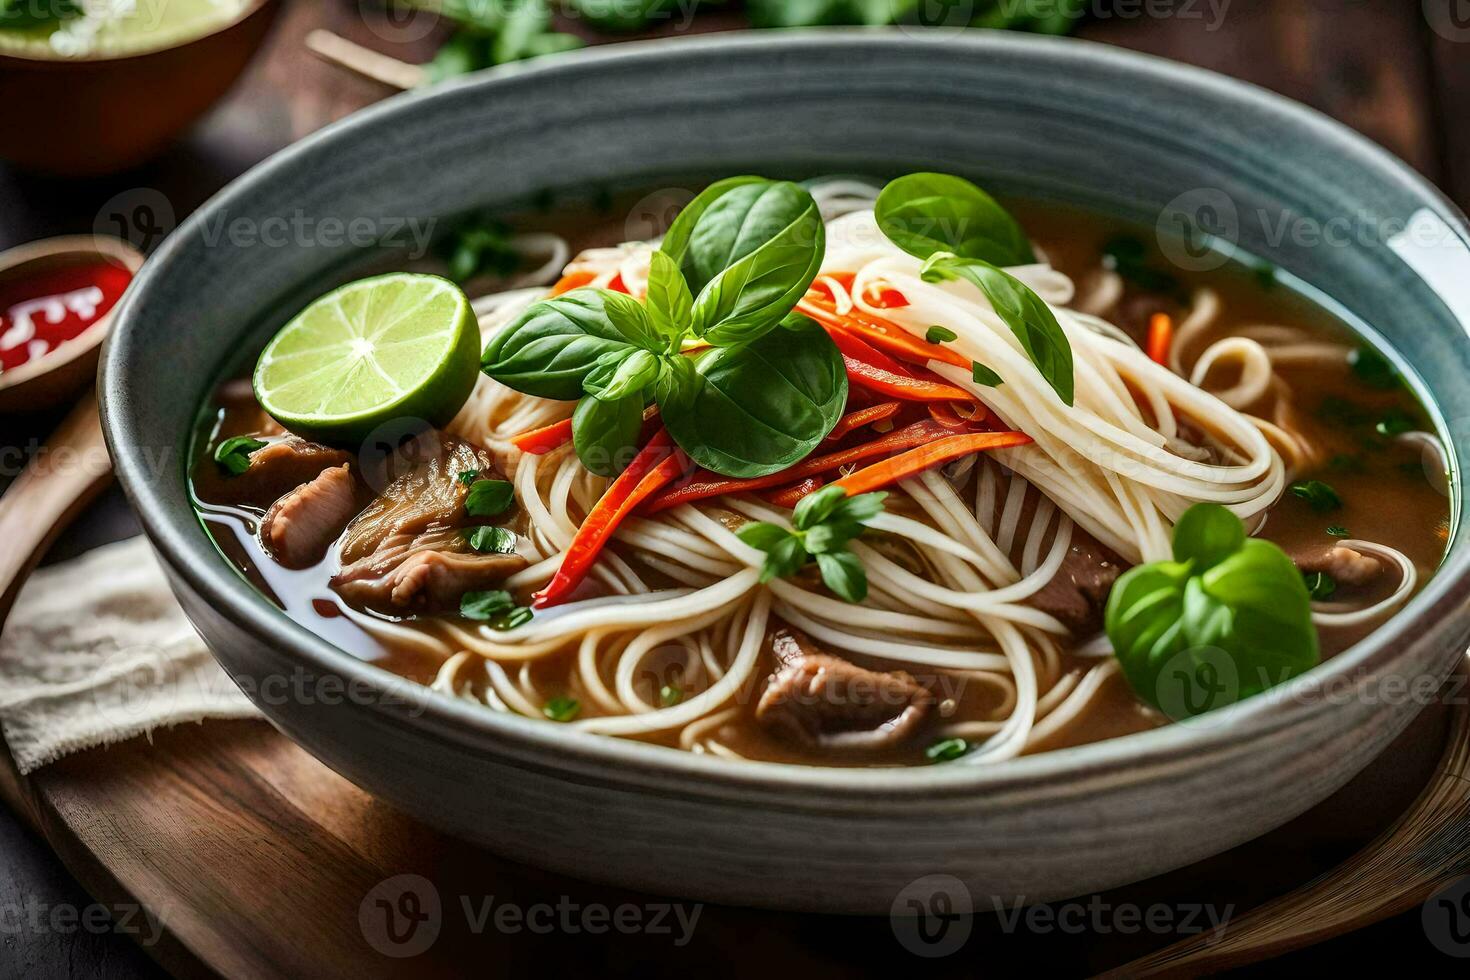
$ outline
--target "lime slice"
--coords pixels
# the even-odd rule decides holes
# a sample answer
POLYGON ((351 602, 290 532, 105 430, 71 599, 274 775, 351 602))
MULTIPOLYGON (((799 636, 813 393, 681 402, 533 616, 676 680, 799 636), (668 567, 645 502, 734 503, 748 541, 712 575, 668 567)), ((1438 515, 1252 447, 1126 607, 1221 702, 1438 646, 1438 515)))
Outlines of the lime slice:
POLYGON ((377 428, 392 420, 421 419, 436 427, 446 425, 466 402, 478 375, 480 336, 477 321, 463 292, 449 280, 427 275, 399 273, 356 281, 318 298, 284 327, 264 349, 254 373, 254 391, 259 404, 287 429, 313 439, 344 444, 359 443, 377 428))

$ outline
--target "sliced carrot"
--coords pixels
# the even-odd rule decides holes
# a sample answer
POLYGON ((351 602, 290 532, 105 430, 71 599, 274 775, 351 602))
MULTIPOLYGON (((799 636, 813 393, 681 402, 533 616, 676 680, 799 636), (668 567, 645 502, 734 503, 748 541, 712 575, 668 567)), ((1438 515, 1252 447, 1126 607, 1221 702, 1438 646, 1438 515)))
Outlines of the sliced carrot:
POLYGON ((566 274, 551 288, 551 296, 558 296, 577 288, 585 286, 592 282, 597 276, 593 273, 585 270, 566 274))
POLYGON ((948 436, 867 467, 838 480, 833 485, 842 487, 851 496, 878 490, 953 459, 982 451, 1019 446, 1032 443, 1031 437, 1019 432, 985 432, 948 436))
POLYGON ((641 504, 690 468, 690 461, 674 444, 666 429, 660 429, 601 497, 578 529, 552 581, 533 597, 533 605, 538 608, 556 605, 566 601, 591 571, 606 544, 623 521, 641 504))
POLYGON ((794 508, 801 499, 822 487, 823 483, 820 479, 812 477, 764 496, 768 501, 783 508, 794 508))
POLYGON ((839 421, 826 438, 827 442, 837 442, 858 429, 882 420, 890 418, 900 410, 902 403, 895 401, 888 401, 848 413, 839 421))
POLYGON ((519 434, 511 438, 512 444, 522 451, 532 455, 544 455, 572 440, 572 419, 568 418, 550 425, 519 434))
POLYGON ((844 361, 850 381, 886 397, 914 401, 963 401, 969 397, 968 393, 950 384, 899 375, 873 366, 853 357, 844 355, 844 361))
POLYGON ((970 430, 987 421, 989 417, 988 411, 977 403, 966 403, 959 407, 975 413, 969 416, 961 415, 955 403, 931 402, 925 405, 934 420, 951 429, 963 431, 970 430))
POLYGON ((1174 327, 1172 318, 1165 313, 1156 313, 1150 318, 1147 339, 1147 353, 1152 360, 1162 365, 1167 364, 1173 339, 1174 327))
POLYGON ((896 324, 853 310, 846 314, 837 313, 835 304, 809 292, 798 305, 798 310, 824 326, 847 330, 862 337, 866 342, 892 355, 922 366, 933 360, 963 368, 970 368, 970 360, 954 349, 917 338, 896 324))
POLYGON ((951 432, 932 420, 925 419, 861 445, 811 457, 785 470, 762 477, 739 479, 723 477, 705 470, 696 470, 687 483, 670 489, 651 501, 644 509, 648 513, 660 511, 679 504, 690 503, 729 493, 747 492, 779 487, 810 477, 828 473, 865 460, 901 451, 950 436, 951 432))

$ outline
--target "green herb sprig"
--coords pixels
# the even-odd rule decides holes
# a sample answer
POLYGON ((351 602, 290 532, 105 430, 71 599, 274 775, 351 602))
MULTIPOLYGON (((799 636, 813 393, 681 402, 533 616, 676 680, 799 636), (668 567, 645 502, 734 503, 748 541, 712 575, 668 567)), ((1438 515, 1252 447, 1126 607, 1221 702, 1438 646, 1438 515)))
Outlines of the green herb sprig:
POLYGON ((265 441, 249 437, 240 436, 227 439, 220 443, 214 454, 214 460, 228 475, 237 476, 244 474, 249 468, 251 454, 267 445, 265 441))
POLYGON ((849 602, 860 603, 867 597, 868 585, 865 570, 858 556, 848 549, 849 542, 862 534, 867 524, 883 512, 887 493, 879 492, 850 496, 840 486, 830 486, 806 496, 798 503, 793 516, 794 531, 764 521, 747 524, 736 533, 747 544, 766 553, 759 580, 763 583, 797 574, 814 558, 825 585, 835 594, 849 602))
MULTIPOLYGON (((1074 363, 1070 344, 1050 308, 1035 292, 1001 267, 1034 263, 1037 258, 1022 228, 1006 210, 973 183, 948 174, 916 173, 891 181, 879 195, 874 211, 881 230, 896 246, 925 261, 920 274, 927 282, 966 280, 978 287, 1020 342, 1023 350, 1064 403, 1071 406, 1074 398, 1074 363)), ((994 371, 982 365, 973 373, 977 383, 994 384, 1000 380, 994 371)))
POLYGON ((825 251, 824 224, 812 196, 798 184, 738 176, 712 185, 681 213, 652 257, 646 299, 608 290, 583 288, 534 304, 487 345, 482 358, 483 373, 509 387, 537 397, 579 402, 573 414, 573 445, 582 463, 594 473, 612 476, 628 464, 641 431, 645 405, 655 403, 672 438, 699 466, 726 476, 745 478, 776 473, 811 453, 841 417, 848 393, 843 357, 823 330, 791 311, 816 277, 825 251), (710 345, 697 359, 681 353, 690 341, 710 345))
POLYGON ((1124 674, 1137 695, 1176 720, 1191 717, 1259 693, 1316 665, 1320 657, 1307 582, 1289 557, 1275 543, 1247 537, 1241 520, 1221 505, 1199 504, 1186 511, 1174 529, 1173 558, 1131 568, 1113 585, 1106 609, 1105 628, 1124 674))

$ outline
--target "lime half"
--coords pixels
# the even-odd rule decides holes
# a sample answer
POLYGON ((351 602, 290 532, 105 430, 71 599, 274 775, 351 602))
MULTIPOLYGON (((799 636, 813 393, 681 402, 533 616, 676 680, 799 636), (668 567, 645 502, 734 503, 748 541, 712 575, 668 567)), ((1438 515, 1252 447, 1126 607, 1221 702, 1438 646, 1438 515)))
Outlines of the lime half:
POLYGON ((334 443, 359 443, 381 425, 397 419, 422 419, 435 426, 446 425, 466 402, 478 375, 480 333, 468 299, 454 283, 435 276, 399 273, 352 282, 312 302, 274 337, 261 355, 254 374, 254 391, 259 404, 287 429, 307 437, 334 443))

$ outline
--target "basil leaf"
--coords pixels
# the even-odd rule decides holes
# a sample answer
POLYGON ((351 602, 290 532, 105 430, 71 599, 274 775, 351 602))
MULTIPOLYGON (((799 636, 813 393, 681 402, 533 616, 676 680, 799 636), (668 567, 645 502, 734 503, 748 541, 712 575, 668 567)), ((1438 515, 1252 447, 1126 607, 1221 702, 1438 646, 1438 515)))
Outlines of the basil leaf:
POLYGON ((847 499, 846 491, 840 486, 827 486, 802 498, 794 509, 793 522, 797 530, 806 530, 826 520, 841 503, 847 499))
MULTIPOLYGON (((612 324, 606 308, 610 297, 631 298, 605 290, 577 289, 558 297, 536 302, 491 339, 482 356, 482 371, 491 378, 521 393, 555 400, 574 401, 583 395, 583 382, 604 354, 631 351, 629 340, 612 324)), ((621 300, 613 299, 614 305, 621 305, 621 300)))
POLYGON ((784 578, 798 573, 806 563, 809 557, 800 538, 791 535, 773 545, 767 552, 767 558, 763 564, 759 581, 763 584, 777 578, 784 578))
POLYGON ((654 399, 661 406, 671 404, 682 398, 692 397, 701 381, 696 370, 694 359, 679 355, 670 355, 661 359, 659 374, 654 384, 654 399))
POLYGON ((465 501, 466 513, 471 517, 493 517, 506 511, 514 502, 514 486, 505 480, 476 480, 470 486, 465 501))
POLYGON ((864 524, 872 520, 884 512, 886 499, 890 495, 885 491, 880 491, 845 497, 832 511, 828 519, 864 524))
POLYGON ((1321 514, 1339 509, 1343 506, 1341 498, 1330 485, 1318 480, 1308 480, 1292 484, 1289 489, 1293 495, 1306 501, 1313 511, 1321 514))
POLYGON ((1199 507, 1195 506, 1186 511, 1175 526, 1173 534, 1173 555, 1176 562, 1193 562, 1193 570, 1197 575, 1239 551, 1246 539, 1245 529, 1239 518, 1225 508, 1199 507))
POLYGON ((516 552, 516 535, 511 531, 502 527, 485 526, 465 530, 465 540, 475 552, 508 555, 516 552))
POLYGON ((215 462, 231 476, 243 475, 249 468, 251 454, 267 445, 265 441, 242 436, 227 439, 217 446, 214 456, 215 462))
POLYGON ((667 346, 670 351, 678 351, 680 343, 691 327, 693 316, 693 296, 676 261, 661 251, 655 251, 651 257, 646 303, 653 329, 668 342, 667 346))
POLYGON ((660 372, 660 361, 657 355, 645 350, 634 350, 626 355, 605 361, 601 360, 584 382, 584 390, 598 400, 615 401, 641 394, 645 388, 654 383, 660 372))
POLYGON ((805 532, 803 542, 806 549, 812 556, 838 552, 845 549, 849 542, 862 534, 865 529, 862 524, 849 521, 829 520, 805 532))
POLYGON ((717 348, 700 359, 697 378, 681 386, 660 380, 659 401, 665 424, 674 439, 698 465, 722 475, 746 479, 778 472, 809 454, 834 427, 846 404, 848 384, 842 356, 825 332, 809 322, 767 333, 753 343, 739 348, 717 348))
POLYGON ((936 345, 953 341, 957 339, 957 334, 953 331, 940 325, 935 325, 928 328, 925 335, 925 339, 928 343, 936 345))
POLYGON ((792 536, 791 532, 777 525, 766 522, 751 522, 741 527, 736 533, 738 538, 748 545, 759 550, 768 551, 792 536))
POLYGON ((1227 521, 1241 522, 1220 505, 1200 504, 1184 514, 1175 530, 1175 555, 1191 555, 1188 561, 1160 561, 1130 569, 1114 586, 1107 605, 1106 629, 1126 678, 1137 694, 1175 720, 1191 717, 1259 693, 1314 666, 1320 658, 1306 583, 1289 557, 1277 545, 1225 528, 1227 521))
POLYGON ((960 258, 946 253, 936 253, 926 261, 921 274, 926 282, 966 279, 978 287, 1020 341, 1023 349, 1064 403, 1071 406, 1074 399, 1074 365, 1070 344, 1050 308, 1024 283, 993 265, 980 260, 960 258))
POLYGON ((603 298, 604 309, 611 326, 629 343, 652 352, 660 352, 668 345, 661 340, 648 309, 634 297, 622 292, 607 290, 603 298))
POLYGON ((851 603, 860 603, 866 598, 868 591, 868 583, 866 573, 860 559, 850 551, 817 554, 816 558, 824 583, 834 594, 851 603))
POLYGON ((643 422, 644 399, 640 392, 616 400, 605 400, 593 397, 584 398, 577 406, 572 419, 572 433, 574 449, 583 466, 599 476, 613 477, 626 468, 636 453, 643 422))
POLYGON ((825 228, 817 205, 805 188, 791 182, 766 182, 735 187, 710 206, 693 228, 683 269, 690 287, 699 291, 693 306, 693 332, 717 347, 748 343, 768 331, 791 310, 816 278, 825 250, 825 228))
POLYGON ((748 184, 769 182, 764 178, 753 176, 736 176, 719 181, 709 186, 681 211, 661 241, 659 249, 683 267, 693 230, 706 211, 718 200, 734 189, 748 184))
POLYGON ((1000 266, 1033 264, 1037 258, 1023 229, 1001 205, 970 181, 940 173, 915 173, 891 181, 879 195, 874 210, 881 231, 900 248, 924 260, 942 251, 1000 266))

